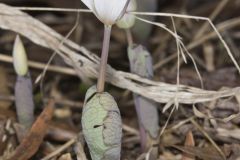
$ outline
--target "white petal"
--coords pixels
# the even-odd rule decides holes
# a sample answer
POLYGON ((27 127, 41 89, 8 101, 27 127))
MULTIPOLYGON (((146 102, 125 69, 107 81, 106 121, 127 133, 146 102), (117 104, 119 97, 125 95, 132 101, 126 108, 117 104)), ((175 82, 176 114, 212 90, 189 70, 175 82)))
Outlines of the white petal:
POLYGON ((138 10, 137 9, 137 1, 135 0, 130 0, 130 2, 129 3, 126 11, 129 12, 138 10))
POLYGON ((95 13, 100 20, 105 24, 107 25, 111 25, 115 23, 122 15, 123 14, 124 14, 127 7, 126 5, 128 4, 129 0, 94 0, 94 2, 96 13, 95 13))
POLYGON ((81 0, 90 10, 94 12, 94 0, 81 0))
MULTIPOLYGON (((128 29, 126 28, 131 28, 135 23, 135 19, 136 19, 134 15, 127 13, 125 13, 123 17, 119 20, 118 20, 117 25, 119 28, 128 29)), ((137 9, 137 4, 136 0, 131 0, 128 6, 126 11, 128 12, 132 11, 136 11, 137 9)))

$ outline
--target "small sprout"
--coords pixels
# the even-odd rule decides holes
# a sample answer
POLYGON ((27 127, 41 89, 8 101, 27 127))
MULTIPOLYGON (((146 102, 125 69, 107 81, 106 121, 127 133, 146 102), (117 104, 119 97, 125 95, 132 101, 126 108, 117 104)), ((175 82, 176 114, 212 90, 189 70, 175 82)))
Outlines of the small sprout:
POLYGON ((13 52, 13 63, 15 71, 19 76, 26 76, 28 72, 27 56, 26 53, 24 46, 22 42, 22 41, 19 36, 17 36, 14 43, 13 52))
POLYGON ((122 131, 122 126, 120 112, 116 103, 114 99, 111 95, 106 92, 98 93, 97 92, 96 86, 92 86, 94 87, 89 88, 86 94, 85 100, 83 108, 82 119, 82 124, 83 132, 84 136, 89 148, 91 156, 93 160, 120 160, 121 143, 122 131))
POLYGON ((129 12, 138 10, 137 9, 137 4, 136 0, 131 0, 127 8, 126 12, 122 18, 117 22, 117 26, 120 28, 124 29, 128 29, 134 26, 136 19, 137 18, 133 15, 128 13, 129 12))
MULTIPOLYGON (((138 118, 140 130, 141 144, 142 150, 145 151, 149 149, 152 145, 151 143, 155 141, 156 142, 158 137, 159 131, 160 128, 158 123, 159 121, 158 111, 157 108, 156 103, 146 98, 136 94, 134 94, 134 98, 135 106, 138 118)), ((131 72, 145 78, 152 79, 153 77, 153 71, 152 58, 150 54, 143 46, 139 45, 128 46, 128 56, 130 64, 131 72)))
POLYGON ((110 26, 114 24, 124 15, 127 8, 128 4, 130 0, 81 0, 96 16, 100 21, 106 25, 110 26))
POLYGON ((17 76, 17 80, 15 86, 15 102, 17 115, 19 123, 26 127, 26 128, 30 128, 32 124, 34 121, 34 108, 35 108, 33 100, 32 86, 32 82, 30 77, 29 74, 26 76, 17 76))
POLYGON ((25 49, 21 40, 19 36, 17 36, 15 40, 14 46, 13 49, 13 62, 15 70, 17 74, 17 80, 15 86, 15 101, 18 119, 19 123, 26 127, 26 128, 30 128, 32 124, 34 121, 34 106, 32 88, 32 83, 29 71, 28 72, 27 58, 25 49))

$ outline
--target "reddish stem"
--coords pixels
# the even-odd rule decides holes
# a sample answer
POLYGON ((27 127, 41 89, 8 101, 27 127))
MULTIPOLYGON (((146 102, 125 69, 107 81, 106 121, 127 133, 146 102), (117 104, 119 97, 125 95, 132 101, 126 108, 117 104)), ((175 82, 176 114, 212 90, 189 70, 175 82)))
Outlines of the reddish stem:
POLYGON ((101 93, 102 92, 104 91, 105 79, 106 70, 107 66, 108 55, 109 51, 109 47, 111 31, 111 26, 109 26, 105 25, 104 28, 104 36, 102 52, 101 57, 100 68, 98 80, 97 85, 97 91, 101 93))

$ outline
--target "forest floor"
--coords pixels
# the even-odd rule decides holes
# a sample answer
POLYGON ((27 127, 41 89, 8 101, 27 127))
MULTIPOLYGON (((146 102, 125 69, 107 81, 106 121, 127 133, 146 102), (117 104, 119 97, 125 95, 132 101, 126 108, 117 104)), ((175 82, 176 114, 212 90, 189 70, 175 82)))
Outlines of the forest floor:
MULTIPOLYGON (((84 98, 88 88, 96 83, 96 79, 92 78, 82 81, 64 61, 60 56, 56 55, 44 77, 43 83, 35 82, 43 71, 54 51, 35 44, 27 38, 22 37, 28 56, 32 81, 35 106, 35 123, 28 133, 19 125, 16 114, 14 91, 16 79, 11 57, 14 40, 16 36, 16 32, 0 29, 0 36, 0 155, 0 159, 10 156, 21 159, 20 152, 24 149, 26 158, 32 153, 31 160, 44 159, 68 160, 81 159, 81 154, 86 154, 89 159, 89 151, 83 142, 81 122, 81 117, 84 98), (49 97, 55 97, 54 105, 49 97)), ((209 102, 193 104, 180 104, 171 114, 171 108, 163 113, 164 103, 157 103, 160 130, 164 129, 157 147, 159 151, 159 160, 219 160, 223 159, 232 160, 240 159, 240 95, 216 99, 209 102)), ((229 57, 225 48, 207 21, 199 21, 183 18, 174 18, 175 27, 183 42, 195 61, 202 78, 203 86, 190 58, 187 64, 180 58, 180 84, 207 90, 219 91, 225 88, 235 88, 240 86, 240 74, 229 57)), ((240 0, 214 0, 210 1, 206 0, 159 0, 157 6, 154 0, 147 2, 150 4, 149 11, 209 17, 221 34, 229 47, 238 64, 240 64, 240 0)), ((77 26, 68 38, 100 57, 102 47, 103 26, 93 14, 83 13, 40 11, 24 11, 62 35, 66 36, 75 24, 78 17, 77 26)), ((145 25, 138 22, 132 30, 135 43, 143 44, 151 53, 154 66, 154 76, 152 80, 177 85, 178 61, 176 39, 164 30, 152 25, 145 25)), ((145 159, 146 154, 142 154, 141 150, 137 115, 135 110, 132 92, 116 87, 108 82, 106 89, 117 101, 123 119, 122 160, 145 159)), ((114 25, 111 37, 109 64, 118 71, 130 72, 130 68, 127 53, 127 42, 125 32, 114 25)), ((79 0, 38 0, 34 1, 26 0, 0 0, 0 2, 11 6, 67 8, 85 8, 79 0)), ((150 20, 160 22, 166 25, 169 29, 174 30, 171 17, 151 17, 150 20)))

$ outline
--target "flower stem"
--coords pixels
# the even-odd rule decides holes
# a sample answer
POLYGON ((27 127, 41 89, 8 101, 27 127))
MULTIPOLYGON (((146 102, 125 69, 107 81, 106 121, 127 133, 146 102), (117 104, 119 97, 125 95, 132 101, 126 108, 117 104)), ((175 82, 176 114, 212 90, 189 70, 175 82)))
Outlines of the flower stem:
POLYGON ((130 46, 134 45, 133 44, 133 39, 132 34, 130 29, 127 29, 125 30, 126 34, 129 47, 130 46))
POLYGON ((109 26, 105 25, 104 28, 104 37, 102 51, 101 57, 100 68, 98 79, 97 86, 97 92, 101 92, 100 93, 104 91, 105 79, 106 70, 107 66, 108 55, 109 51, 109 47, 111 31, 111 26, 109 26))

